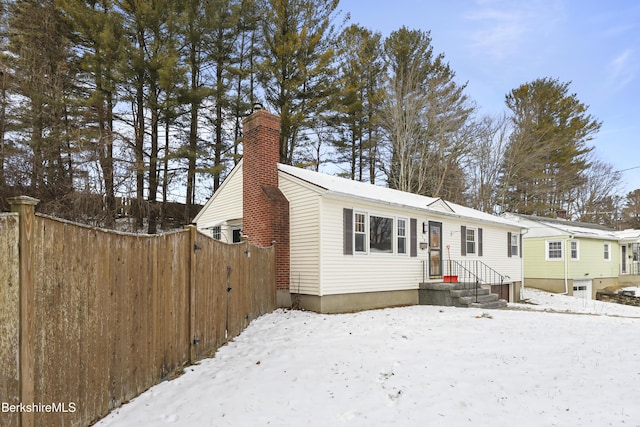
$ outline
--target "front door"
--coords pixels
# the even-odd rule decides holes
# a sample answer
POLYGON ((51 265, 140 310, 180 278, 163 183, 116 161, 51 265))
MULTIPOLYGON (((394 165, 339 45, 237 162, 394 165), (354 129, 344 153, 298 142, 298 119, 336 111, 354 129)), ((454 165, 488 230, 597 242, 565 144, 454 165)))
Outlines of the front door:
POLYGON ((429 279, 438 279, 443 277, 442 269, 442 223, 438 222, 429 221, 429 279))

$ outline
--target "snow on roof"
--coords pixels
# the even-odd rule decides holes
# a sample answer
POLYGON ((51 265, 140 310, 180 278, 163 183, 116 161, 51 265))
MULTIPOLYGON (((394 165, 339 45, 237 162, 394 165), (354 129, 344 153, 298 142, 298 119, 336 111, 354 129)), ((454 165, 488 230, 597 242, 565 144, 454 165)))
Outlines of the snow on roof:
MULTIPOLYGON (((608 228, 598 224, 592 224, 580 222, 575 222, 563 219, 539 217, 537 216, 509 213, 508 215, 516 218, 520 218, 526 221, 531 221, 561 232, 579 237, 612 240, 619 240, 619 237, 614 230, 608 228)), ((544 235, 544 233, 537 233, 540 235, 544 235)))
POLYGON ((625 240, 640 240, 640 230, 634 229, 625 229, 627 230, 617 231, 615 233, 620 239, 625 240))
POLYGON ((444 214, 491 222, 518 228, 527 228, 513 221, 466 207, 445 201, 439 198, 429 197, 362 182, 352 180, 313 171, 283 164, 277 164, 280 171, 333 193, 352 197, 363 198, 368 200, 390 204, 444 214))

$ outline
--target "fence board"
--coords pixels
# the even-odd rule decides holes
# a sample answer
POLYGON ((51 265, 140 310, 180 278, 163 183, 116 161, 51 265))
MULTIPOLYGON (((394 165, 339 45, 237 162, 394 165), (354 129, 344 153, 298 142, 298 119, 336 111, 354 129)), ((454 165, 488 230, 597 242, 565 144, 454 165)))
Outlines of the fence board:
MULTIPOLYGON (((193 349, 198 359, 211 354, 228 340, 238 335, 251 320, 275 308, 274 250, 251 247, 247 244, 227 245, 190 230, 156 236, 117 233, 83 226, 40 215, 32 216, 33 236, 30 246, 33 256, 33 305, 34 327, 30 341, 34 343, 32 375, 34 383, 34 402, 76 404, 76 412, 41 412, 33 415, 36 426, 62 426, 87 425, 183 367, 191 361, 191 328, 200 342, 193 349), (194 251, 192 238, 200 250, 194 251)), ((1 396, 17 404, 21 396, 18 366, 20 333, 18 272, 21 268, 18 259, 19 232, 17 215, 0 215, 0 330, 1 396)), ((0 425, 19 426, 19 417, 6 418, 4 413, 0 425)))
MULTIPOLYGON (((18 214, 0 214, 0 362, 0 394, 2 401, 11 404, 18 404, 20 400, 19 370, 16 362, 18 358, 20 317, 19 319, 19 264, 18 260, 19 252, 18 214)), ((17 413, 1 413, 0 424, 10 427, 18 426, 19 418, 17 413)))

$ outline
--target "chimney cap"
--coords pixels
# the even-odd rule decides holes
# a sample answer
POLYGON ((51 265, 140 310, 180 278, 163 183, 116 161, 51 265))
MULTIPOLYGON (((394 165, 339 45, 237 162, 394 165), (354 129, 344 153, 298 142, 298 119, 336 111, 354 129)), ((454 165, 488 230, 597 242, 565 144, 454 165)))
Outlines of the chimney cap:
POLYGON ((254 103, 253 104, 253 112, 263 110, 264 108, 264 107, 260 102, 256 102, 254 103))

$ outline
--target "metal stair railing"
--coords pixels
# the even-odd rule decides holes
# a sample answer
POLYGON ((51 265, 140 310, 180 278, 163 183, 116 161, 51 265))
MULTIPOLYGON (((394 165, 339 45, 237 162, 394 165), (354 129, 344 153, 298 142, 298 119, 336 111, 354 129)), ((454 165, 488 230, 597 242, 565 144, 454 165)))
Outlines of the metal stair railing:
POLYGON ((461 261, 455 260, 449 260, 449 275, 457 276, 460 283, 467 284, 475 283, 476 294, 475 299, 477 304, 478 300, 477 292, 479 285, 483 284, 496 285, 500 285, 500 296, 502 299, 502 291, 505 279, 508 276, 504 276, 483 262, 478 260, 465 260, 461 261))

